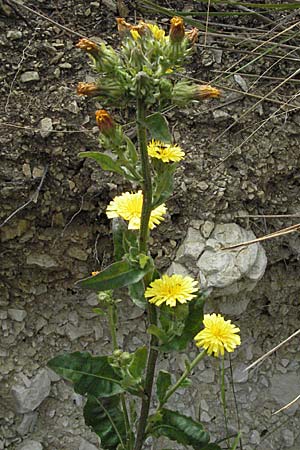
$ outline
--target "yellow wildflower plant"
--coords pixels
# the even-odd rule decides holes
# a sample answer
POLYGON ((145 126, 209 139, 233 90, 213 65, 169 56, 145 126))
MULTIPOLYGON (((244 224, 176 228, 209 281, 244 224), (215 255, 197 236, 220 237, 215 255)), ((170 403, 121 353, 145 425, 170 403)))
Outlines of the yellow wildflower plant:
POLYGON ((151 140, 147 147, 149 157, 160 159, 165 163, 172 162, 178 162, 184 159, 185 154, 182 150, 180 146, 176 144, 166 144, 160 141, 151 140))
MULTIPOLYGON (((126 192, 121 195, 114 198, 107 207, 106 212, 108 218, 115 218, 120 217, 129 222, 128 228, 134 230, 140 229, 142 206, 143 202, 143 198, 142 191, 138 191, 137 193, 132 193, 126 192)), ((165 204, 161 204, 156 208, 152 210, 149 222, 149 228, 152 229, 162 221, 164 220, 164 216, 167 211, 165 204)))
POLYGON ((191 300, 196 296, 195 294, 199 289, 198 282, 192 278, 188 276, 184 276, 177 274, 170 276, 165 274, 159 279, 154 280, 145 291, 145 297, 148 298, 150 303, 154 303, 157 307, 164 303, 168 306, 172 307, 176 307, 177 303, 184 304, 191 300))
POLYGON ((153 36, 156 40, 162 41, 166 39, 165 32, 166 31, 160 28, 155 24, 147 23, 147 26, 150 30, 153 36))
POLYGON ((236 333, 239 333, 240 329, 230 322, 232 320, 225 320, 220 314, 216 315, 215 313, 212 314, 205 314, 203 322, 205 328, 199 332, 194 338, 197 346, 205 349, 208 355, 212 355, 216 357, 223 356, 225 351, 229 352, 233 352, 236 347, 240 345, 241 341, 240 336, 236 333))

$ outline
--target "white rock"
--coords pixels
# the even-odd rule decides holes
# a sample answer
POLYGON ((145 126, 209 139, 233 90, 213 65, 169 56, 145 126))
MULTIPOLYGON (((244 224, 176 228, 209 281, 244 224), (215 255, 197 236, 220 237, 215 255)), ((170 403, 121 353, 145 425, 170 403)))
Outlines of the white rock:
POLYGON ((27 71, 22 74, 20 78, 21 80, 21 82, 25 83, 33 81, 37 81, 40 80, 40 77, 38 72, 36 71, 27 71))
POLYGON ((185 238, 183 242, 178 249, 176 257, 176 261, 183 264, 191 262, 191 263, 195 262, 199 257, 203 251, 205 247, 205 240, 202 236, 199 231, 194 229, 190 227, 185 238))
POLYGON ((40 122, 40 133, 43 138, 44 138, 48 137, 53 129, 53 125, 52 120, 51 118, 45 117, 40 122))
POLYGON ((21 39, 23 35, 21 31, 17 30, 9 30, 7 33, 7 38, 11 40, 16 40, 21 39))
POLYGON ((30 382, 29 386, 19 385, 13 386, 11 392, 14 399, 17 413, 28 413, 34 411, 43 401, 50 393, 51 382, 48 373, 47 369, 42 369, 30 382))

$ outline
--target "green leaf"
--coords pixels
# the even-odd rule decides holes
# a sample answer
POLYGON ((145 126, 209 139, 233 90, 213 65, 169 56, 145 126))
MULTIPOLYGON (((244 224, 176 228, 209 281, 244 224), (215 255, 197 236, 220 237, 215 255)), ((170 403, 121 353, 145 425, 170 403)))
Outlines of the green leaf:
POLYGON ((124 176, 124 172, 117 161, 115 161, 109 156, 103 153, 97 152, 81 152, 80 154, 79 152, 79 157, 85 157, 90 158, 96 161, 101 167, 104 170, 112 171, 124 176))
POLYGON ((169 131, 168 123, 166 119, 162 114, 157 112, 157 113, 152 114, 145 119, 145 124, 149 131, 152 138, 153 139, 158 140, 164 143, 171 143, 172 139, 171 135, 169 131))
POLYGON ((205 301, 204 297, 199 294, 197 298, 189 303, 189 312, 184 325, 182 333, 180 336, 175 336, 172 340, 164 344, 159 348, 163 351, 168 351, 173 350, 180 351, 185 349, 188 344, 202 328, 203 318, 203 310, 205 301))
POLYGON ((138 160, 138 154, 136 148, 136 147, 128 136, 125 137, 125 138, 127 146, 127 149, 131 163, 135 165, 138 160))
POLYGON ((125 253, 129 252, 131 247, 138 248, 137 234, 133 231, 128 229, 127 223, 123 219, 119 218, 113 218, 112 221, 112 229, 114 249, 114 257, 117 262, 122 259, 125 253))
POLYGON ((123 261, 118 261, 109 266, 97 275, 86 278, 75 283, 81 287, 98 291, 102 291, 120 288, 136 283, 142 279, 149 270, 151 270, 151 264, 146 265, 143 269, 139 267, 134 267, 126 260, 121 260, 123 261))
POLYGON ((162 329, 157 326, 153 324, 148 327, 147 332, 148 333, 153 335, 160 339, 163 342, 167 342, 168 338, 168 336, 162 329))
POLYGON ((118 445, 126 443, 126 434, 123 414, 119 406, 119 397, 116 396, 105 399, 98 399, 93 396, 88 396, 87 402, 84 408, 84 413, 85 423, 92 428, 95 433, 101 438, 101 448, 111 450, 116 450, 118 445))
POLYGON ((156 386, 157 392, 157 396, 160 403, 163 402, 166 393, 169 387, 171 386, 172 382, 171 375, 168 371, 160 370, 158 375, 157 378, 156 386))
POLYGON ((152 208, 154 208, 165 202, 173 193, 174 181, 174 173, 177 167, 176 163, 172 164, 164 164, 165 167, 163 172, 156 175, 155 181, 155 185, 152 208))
POLYGON ((132 377, 138 380, 141 379, 145 369, 147 360, 147 349, 146 347, 142 347, 137 349, 133 355, 133 358, 128 368, 129 371, 132 377))
POLYGON ((145 289, 144 288, 144 284, 142 280, 137 283, 129 285, 128 288, 128 292, 131 299, 135 305, 142 309, 146 309, 147 303, 147 302, 144 296, 145 289))
POLYGON ((194 420, 192 418, 171 410, 162 408, 160 411, 161 414, 157 420, 153 424, 150 430, 149 429, 150 434, 156 437, 164 436, 181 444, 186 445, 191 445, 196 450, 205 450, 209 442, 209 434, 203 429, 203 425, 201 423, 194 420))
POLYGON ((121 386, 121 374, 109 364, 107 356, 98 356, 94 357, 90 354, 86 352, 76 352, 72 353, 59 355, 48 362, 48 366, 57 373, 74 384, 74 391, 82 395, 88 394, 97 396, 98 397, 107 397, 121 393, 123 389, 121 386))

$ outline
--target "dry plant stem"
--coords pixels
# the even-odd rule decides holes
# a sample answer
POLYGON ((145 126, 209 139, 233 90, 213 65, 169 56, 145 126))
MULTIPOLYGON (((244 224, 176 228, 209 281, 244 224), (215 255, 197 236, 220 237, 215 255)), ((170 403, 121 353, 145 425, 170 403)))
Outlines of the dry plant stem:
MULTIPOLYGON (((152 207, 152 184, 150 167, 147 149, 147 140, 145 124, 146 109, 142 98, 137 99, 137 133, 141 159, 143 182, 143 204, 141 218, 141 222, 139 242, 139 252, 148 254, 148 247, 149 223, 152 207)), ((142 400, 141 410, 137 430, 137 435, 134 450, 141 450, 144 442, 146 425, 149 413, 155 369, 158 353, 155 348, 158 343, 156 337, 152 335, 150 340, 148 357, 144 389, 145 394, 142 400)), ((149 324, 157 324, 157 318, 155 306, 149 303, 147 308, 149 324)), ((146 286, 149 280, 144 280, 146 286)))

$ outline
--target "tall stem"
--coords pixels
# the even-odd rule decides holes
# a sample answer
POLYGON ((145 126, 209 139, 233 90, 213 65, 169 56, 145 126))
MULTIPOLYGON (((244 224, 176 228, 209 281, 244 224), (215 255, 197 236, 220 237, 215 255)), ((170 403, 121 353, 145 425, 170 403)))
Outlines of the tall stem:
MULTIPOLYGON (((151 173, 147 149, 147 141, 145 124, 146 108, 143 99, 137 99, 137 132, 140 152, 143 180, 143 205, 142 209, 139 242, 139 249, 141 253, 148 253, 149 221, 152 208, 152 186, 151 173)), ((142 400, 141 410, 137 430, 137 435, 134 450, 141 450, 145 439, 145 431, 149 414, 155 369, 158 353, 155 348, 158 344, 157 338, 152 335, 150 341, 144 389, 145 394, 142 400)), ((148 320, 150 324, 157 324, 157 318, 155 306, 148 303, 147 309, 148 315, 148 320)), ((147 277, 144 281, 146 287, 149 281, 147 277)))

